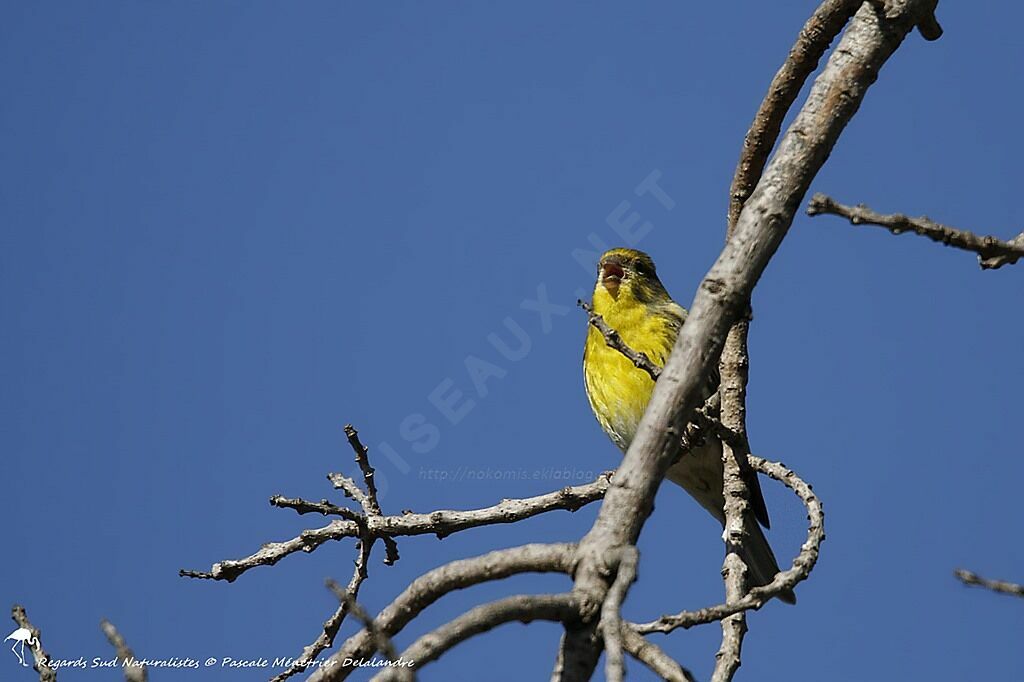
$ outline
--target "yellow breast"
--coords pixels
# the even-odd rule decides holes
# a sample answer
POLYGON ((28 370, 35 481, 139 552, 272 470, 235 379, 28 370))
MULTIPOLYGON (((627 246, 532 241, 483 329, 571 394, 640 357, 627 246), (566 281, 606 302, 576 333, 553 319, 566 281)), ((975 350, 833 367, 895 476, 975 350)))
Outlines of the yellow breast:
MULTIPOLYGON (((586 390, 591 407, 602 428, 623 452, 628 448, 653 391, 654 383, 646 371, 637 368, 617 350, 608 347, 603 336, 595 327, 589 326, 584 353, 584 374, 586 390)), ((657 366, 663 366, 672 350, 677 333, 677 325, 670 316, 652 314, 650 308, 638 302, 614 301, 604 291, 595 291, 594 304, 595 309, 631 349, 645 353, 657 366)))

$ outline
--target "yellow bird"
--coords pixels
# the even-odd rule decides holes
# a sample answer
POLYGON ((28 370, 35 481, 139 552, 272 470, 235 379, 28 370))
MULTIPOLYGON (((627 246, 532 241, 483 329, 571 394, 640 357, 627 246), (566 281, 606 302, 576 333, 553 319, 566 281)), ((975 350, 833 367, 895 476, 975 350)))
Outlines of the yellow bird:
MULTIPOLYGON (((592 304, 594 312, 602 316, 605 322, 619 333, 623 342, 633 349, 644 353, 658 366, 663 367, 673 348, 678 333, 688 312, 672 299, 657 276, 652 259, 644 252, 618 247, 603 254, 599 262, 592 304)), ((583 360, 585 386, 590 405, 603 430, 624 453, 632 441, 655 384, 646 371, 639 369, 617 350, 609 347, 600 331, 589 324, 583 360)), ((667 478, 683 488, 724 526, 724 509, 722 447, 719 441, 710 438, 707 443, 684 455, 668 472, 667 478)), ((752 586, 768 584, 779 571, 778 564, 758 522, 769 528, 769 518, 756 473, 747 480, 751 505, 756 521, 748 523, 743 560, 748 565, 752 586)), ((704 399, 717 391, 717 370, 707 386, 704 399)), ((779 596, 784 602, 795 603, 795 595, 790 591, 779 596)))

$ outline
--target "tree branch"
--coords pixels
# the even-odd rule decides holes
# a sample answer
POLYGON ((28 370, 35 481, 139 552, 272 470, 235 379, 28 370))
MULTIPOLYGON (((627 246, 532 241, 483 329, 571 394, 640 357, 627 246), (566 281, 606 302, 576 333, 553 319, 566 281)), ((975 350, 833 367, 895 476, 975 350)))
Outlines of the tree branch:
POLYGON ((117 659, 121 662, 126 682, 147 682, 148 675, 146 666, 135 661, 134 653, 114 625, 105 619, 100 621, 100 627, 108 641, 115 650, 117 659))
POLYGON ((778 137, 786 114, 791 108, 808 77, 812 74, 831 43, 861 4, 863 0, 828 0, 818 7, 802 28, 786 60, 774 77, 745 137, 741 154, 730 188, 730 201, 727 222, 730 237, 744 205, 759 180, 769 155, 778 137))
MULTIPOLYGON (((778 138, 783 121, 805 83, 830 45, 861 4, 860 0, 830 0, 821 4, 804 25, 786 60, 774 77, 748 131, 730 188, 730 202, 727 220, 727 239, 732 237, 744 205, 762 175, 765 163, 778 138)), ((741 598, 747 590, 747 567, 741 557, 746 525, 750 521, 747 456, 749 452, 746 433, 746 388, 749 367, 748 336, 750 312, 732 326, 726 339, 720 361, 721 423, 738 436, 723 445, 726 555, 723 566, 727 602, 741 598)), ((730 681, 741 663, 741 646, 747 629, 745 615, 741 612, 721 621, 723 634, 712 681, 730 681)))
MULTIPOLYGON (((429 571, 412 582, 398 597, 374 618, 375 627, 380 632, 392 638, 425 609, 449 592, 527 572, 552 572, 571 573, 575 563, 576 544, 533 544, 497 551, 471 558, 454 561, 429 571)), ((309 677, 309 682, 322 682, 346 679, 353 669, 340 664, 347 658, 364 660, 376 652, 376 644, 372 636, 364 629, 347 640, 332 657, 333 665, 319 668, 309 677)))
MULTIPOLYGON (((417 668, 436 660, 454 646, 476 635, 512 621, 527 623, 537 620, 560 621, 570 621, 577 617, 578 612, 574 597, 570 592, 556 595, 516 595, 476 607, 420 638, 400 655, 402 659, 414 661, 417 668)), ((373 682, 393 682, 399 679, 394 669, 387 669, 373 678, 373 682)))
POLYGON ((679 628, 687 629, 694 626, 721 620, 741 611, 760 609, 768 600, 786 591, 791 590, 800 582, 807 578, 817 562, 821 544, 825 540, 823 507, 809 485, 781 463, 768 461, 754 455, 748 455, 751 468, 784 484, 800 497, 808 512, 808 535, 791 567, 779 573, 770 584, 753 588, 739 600, 693 611, 684 611, 678 614, 663 616, 655 621, 633 625, 638 633, 642 635, 656 632, 667 633, 679 628))
POLYGON ((1024 597, 1024 585, 1005 581, 984 578, 970 571, 963 569, 955 569, 954 576, 966 585, 983 587, 995 592, 1011 595, 1019 597, 1024 597))
MULTIPOLYGON (((336 637, 349 611, 349 603, 343 600, 332 615, 323 623, 322 630, 311 644, 305 647, 302 652, 289 667, 273 678, 270 682, 282 682, 292 676, 305 671, 310 662, 314 661, 324 651, 333 646, 336 637)), ((363 582, 368 576, 368 565, 373 545, 373 539, 365 540, 360 540, 357 557, 354 563, 353 573, 347 586, 345 592, 353 602, 358 598, 359 590, 363 582)))
MULTIPOLYGON (((366 517, 379 517, 383 515, 378 499, 378 494, 375 482, 375 469, 370 465, 367 448, 360 441, 357 430, 350 424, 346 424, 344 430, 348 440, 355 453, 355 460, 363 475, 366 495, 360 499, 366 517)), ((386 548, 385 565, 392 565, 400 559, 397 544, 392 537, 382 536, 381 538, 386 548)))
POLYGON ((622 682, 626 675, 623 652, 623 642, 621 610, 622 604, 631 585, 637 578, 638 553, 635 547, 624 547, 619 560, 615 577, 602 608, 599 629, 602 635, 606 656, 606 678, 608 682, 622 682))
MULTIPOLYGON (((366 531, 373 537, 389 537, 432 534, 442 538, 462 530, 482 526, 515 522, 554 510, 574 511, 601 498, 608 489, 611 473, 606 471, 591 483, 569 487, 534 497, 517 499, 506 499, 493 506, 474 510, 440 510, 424 514, 406 514, 399 516, 374 516, 365 518, 366 531)), ((286 556, 298 552, 311 552, 325 542, 351 537, 358 538, 361 533, 359 523, 345 520, 335 520, 323 527, 303 531, 298 537, 282 542, 268 543, 255 553, 240 560, 227 560, 213 564, 209 572, 181 570, 180 575, 193 578, 233 581, 241 574, 257 566, 273 565, 286 556)))
POLYGON ((405 666, 405 661, 401 659, 389 637, 375 626, 373 619, 356 600, 354 595, 340 586, 334 580, 328 579, 327 586, 339 600, 359 621, 363 623, 376 648, 384 654, 388 660, 396 664, 396 678, 401 682, 414 682, 415 674, 410 666, 405 666))
POLYGON ((57 676, 56 671, 49 666, 50 656, 42 646, 40 630, 29 621, 25 608, 20 605, 13 605, 12 610, 12 618, 21 630, 27 631, 29 638, 21 640, 30 647, 34 660, 33 669, 39 673, 39 682, 56 682, 57 676))
POLYGON ((645 353, 634 350, 625 343, 617 331, 609 326, 604 320, 602 316, 593 311, 592 305, 579 299, 576 304, 587 313, 589 323, 601 332, 608 346, 618 351, 633 363, 636 367, 645 371, 656 382, 661 374, 661 368, 656 365, 645 353))
MULTIPOLYGON (((882 67, 925 11, 934 11, 934 0, 904 1, 899 15, 892 19, 881 17, 870 5, 861 5, 829 61, 811 88, 807 98, 741 212, 734 233, 698 289, 687 320, 680 331, 672 355, 663 370, 636 435, 606 495, 594 526, 581 542, 574 592, 578 595, 583 622, 593 629, 610 585, 606 557, 615 556, 623 546, 634 544, 650 512, 655 493, 678 449, 678 440, 698 403, 705 378, 720 353, 729 328, 745 311, 751 292, 787 232, 805 192, 882 67)), ((579 649, 564 665, 563 682, 584 680, 592 673, 597 657, 594 646, 579 649)))
POLYGON ((1024 256, 1024 231, 1009 241, 1004 241, 992 236, 983 236, 937 223, 924 216, 916 218, 900 214, 880 214, 863 205, 851 206, 844 205, 819 192, 813 196, 807 208, 807 215, 833 214, 847 219, 854 225, 874 225, 886 228, 895 235, 911 232, 943 244, 976 253, 981 269, 994 269, 1015 263, 1024 256))
POLYGON ((622 640, 623 648, 635 658, 643 663, 663 680, 670 682, 696 682, 690 671, 683 667, 666 653, 662 649, 639 634, 629 625, 623 624, 622 631, 622 640))

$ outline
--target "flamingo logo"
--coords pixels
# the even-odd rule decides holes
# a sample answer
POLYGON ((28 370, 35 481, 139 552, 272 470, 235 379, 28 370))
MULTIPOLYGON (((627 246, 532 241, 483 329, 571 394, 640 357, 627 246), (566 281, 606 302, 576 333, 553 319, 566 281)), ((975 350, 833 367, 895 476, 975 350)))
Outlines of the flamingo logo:
POLYGON ((24 652, 25 644, 28 643, 30 647, 35 647, 39 645, 39 641, 37 637, 33 636, 32 632, 26 628, 18 628, 7 637, 3 641, 14 640, 11 650, 18 658, 22 666, 29 667, 25 660, 24 652), (20 651, 17 649, 20 643, 20 651))

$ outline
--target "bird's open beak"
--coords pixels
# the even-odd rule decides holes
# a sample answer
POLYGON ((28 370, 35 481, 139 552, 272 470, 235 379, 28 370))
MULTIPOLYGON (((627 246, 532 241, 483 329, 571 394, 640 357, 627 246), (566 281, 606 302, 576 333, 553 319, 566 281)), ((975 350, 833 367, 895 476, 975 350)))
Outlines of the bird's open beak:
POLYGON ((621 264, 614 261, 606 261, 601 264, 601 274, 600 281, 602 285, 613 297, 617 295, 619 286, 625 274, 624 269, 621 264))

